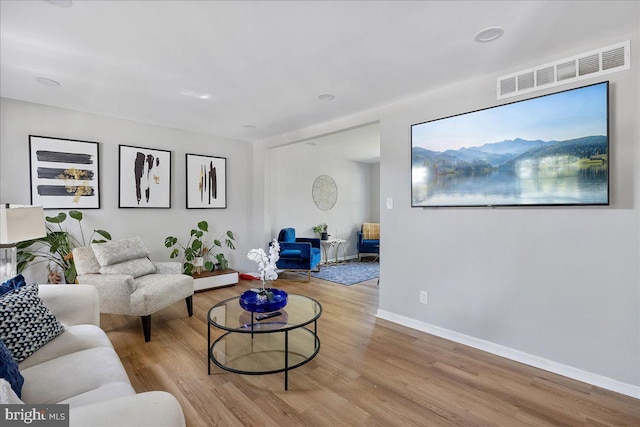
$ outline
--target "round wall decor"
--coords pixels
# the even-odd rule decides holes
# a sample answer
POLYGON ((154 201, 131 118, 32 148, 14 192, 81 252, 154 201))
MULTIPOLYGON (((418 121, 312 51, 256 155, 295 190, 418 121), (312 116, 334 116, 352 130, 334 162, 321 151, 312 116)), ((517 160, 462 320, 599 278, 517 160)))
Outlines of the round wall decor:
POLYGON ((327 175, 320 175, 314 181, 312 189, 312 197, 317 207, 321 210, 326 211, 332 209, 337 202, 338 192, 337 186, 334 179, 327 175))

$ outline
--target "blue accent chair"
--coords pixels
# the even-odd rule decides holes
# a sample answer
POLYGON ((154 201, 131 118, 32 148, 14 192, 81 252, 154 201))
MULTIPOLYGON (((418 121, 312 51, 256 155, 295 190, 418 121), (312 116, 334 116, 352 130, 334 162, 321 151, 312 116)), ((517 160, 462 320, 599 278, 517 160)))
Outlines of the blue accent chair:
POLYGON ((284 228, 279 233, 278 240, 280 247, 280 257, 276 264, 279 269, 288 270, 303 270, 308 272, 308 281, 310 281, 310 274, 311 270, 319 266, 321 259, 321 248, 320 239, 316 238, 296 238, 294 228, 284 228))
POLYGON ((375 260, 379 258, 380 242, 379 237, 374 239, 365 239, 364 236, 363 230, 357 231, 357 242, 358 258, 360 262, 363 255, 367 256, 371 255, 376 257, 375 260))

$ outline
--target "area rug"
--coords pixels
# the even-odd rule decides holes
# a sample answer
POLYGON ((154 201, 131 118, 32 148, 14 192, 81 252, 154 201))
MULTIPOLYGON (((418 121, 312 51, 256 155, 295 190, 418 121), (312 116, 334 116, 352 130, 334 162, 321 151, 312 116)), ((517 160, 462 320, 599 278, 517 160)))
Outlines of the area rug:
POLYGON ((379 262, 365 262, 351 261, 346 263, 335 265, 330 264, 329 266, 322 265, 319 272, 311 272, 312 276, 320 279, 342 284, 348 286, 365 281, 379 277, 379 262))

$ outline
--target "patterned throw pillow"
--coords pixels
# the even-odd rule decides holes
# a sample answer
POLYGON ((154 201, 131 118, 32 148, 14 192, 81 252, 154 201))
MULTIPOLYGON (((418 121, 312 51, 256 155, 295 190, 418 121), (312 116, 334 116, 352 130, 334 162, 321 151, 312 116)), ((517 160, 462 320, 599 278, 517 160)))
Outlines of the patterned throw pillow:
POLYGON ((18 288, 26 285, 24 278, 22 274, 18 274, 18 275, 6 281, 0 285, 0 297, 6 293, 18 288))
POLYGON ((4 342, 14 359, 19 363, 41 347, 64 331, 63 327, 38 296, 38 284, 31 284, 10 292, 0 297, 0 337, 4 342))
POLYGON ((21 391, 24 379, 19 371, 17 363, 10 353, 3 341, 0 338, 0 377, 8 381, 18 398, 21 397, 21 391))

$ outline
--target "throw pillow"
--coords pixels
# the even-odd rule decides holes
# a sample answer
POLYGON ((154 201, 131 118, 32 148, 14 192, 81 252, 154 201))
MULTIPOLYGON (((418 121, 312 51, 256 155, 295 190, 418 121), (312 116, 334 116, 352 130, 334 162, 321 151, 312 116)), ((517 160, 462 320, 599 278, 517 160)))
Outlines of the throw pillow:
POLYGON ((368 240, 379 240, 380 236, 380 223, 363 223, 362 228, 363 239, 368 240))
POLYGON ((17 362, 13 358, 3 341, 0 338, 0 378, 7 380, 18 398, 21 397, 21 391, 24 379, 19 371, 17 362))
POLYGON ((24 404, 16 394, 9 383, 1 377, 0 379, 0 404, 4 405, 7 404, 24 404))
POLYGON ((99 271, 102 274, 119 274, 130 275, 136 278, 145 275, 155 273, 156 269, 155 265, 147 258, 140 258, 122 262, 117 264, 101 267, 99 271))
POLYGON ((96 244, 95 243, 91 245, 96 258, 102 267, 134 259, 147 257, 150 253, 139 236, 132 238, 96 244))
POLYGON ((26 285, 24 278, 22 274, 18 274, 18 275, 6 281, 0 285, 0 296, 6 293, 18 288, 26 285))
POLYGON ((38 296, 38 284, 31 284, 10 292, 0 297, 0 337, 4 342, 14 359, 19 363, 64 331, 64 327, 60 323, 44 304, 38 296))
POLYGON ((100 269, 100 265, 95 256, 92 247, 88 246, 75 248, 72 251, 77 274, 80 276, 88 274, 98 274, 100 269))

